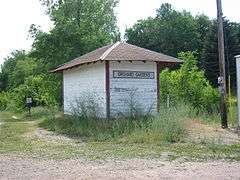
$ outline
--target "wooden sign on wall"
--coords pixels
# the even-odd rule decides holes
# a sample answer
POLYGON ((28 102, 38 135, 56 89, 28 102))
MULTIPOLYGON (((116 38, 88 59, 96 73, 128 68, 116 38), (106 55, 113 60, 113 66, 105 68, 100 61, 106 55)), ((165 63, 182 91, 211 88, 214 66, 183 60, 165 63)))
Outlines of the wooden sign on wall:
POLYGON ((113 73, 113 78, 125 78, 140 79, 154 79, 155 77, 155 76, 154 72, 138 71, 128 71, 118 70, 114 70, 113 73))

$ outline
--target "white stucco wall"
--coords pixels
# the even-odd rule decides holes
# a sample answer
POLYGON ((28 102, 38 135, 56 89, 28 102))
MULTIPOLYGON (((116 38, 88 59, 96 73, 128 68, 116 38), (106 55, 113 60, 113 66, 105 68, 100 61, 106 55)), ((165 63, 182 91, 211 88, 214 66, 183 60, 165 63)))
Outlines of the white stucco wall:
POLYGON ((83 65, 79 67, 68 70, 63 71, 63 80, 64 86, 63 90, 64 98, 64 113, 67 114, 71 114, 73 108, 71 107, 76 107, 76 103, 78 99, 82 99, 83 97, 88 98, 88 96, 94 97, 96 101, 96 102, 100 107, 101 114, 100 115, 104 117, 106 116, 106 103, 105 82, 105 63, 98 62, 100 63, 98 63, 87 65, 83 65))
POLYGON ((131 95, 130 96, 131 92, 135 91, 133 98, 141 109, 146 112, 151 109, 153 114, 157 112, 157 71, 156 73, 157 68, 155 62, 137 62, 131 62, 110 62, 109 68, 110 72, 110 112, 111 116, 115 116, 116 114, 123 113, 127 112, 129 108, 129 103, 131 95), (113 70, 134 71, 139 71, 154 72, 154 79, 143 79, 121 78, 113 78, 113 70))

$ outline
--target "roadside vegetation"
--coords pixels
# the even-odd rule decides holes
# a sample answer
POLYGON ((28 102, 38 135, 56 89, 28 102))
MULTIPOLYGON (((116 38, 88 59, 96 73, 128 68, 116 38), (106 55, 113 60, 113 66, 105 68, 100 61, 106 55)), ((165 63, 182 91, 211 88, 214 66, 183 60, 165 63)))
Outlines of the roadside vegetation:
MULTIPOLYGON (((113 0, 94 1, 90 0, 82 0, 83 6, 79 6, 79 1, 57 1, 41 0, 54 25, 53 29, 49 33, 43 32, 37 25, 32 25, 29 31, 30 35, 33 39, 32 49, 28 52, 22 51, 14 51, 5 61, 0 71, 0 153, 7 154, 22 154, 42 158, 68 158, 77 157, 93 159, 137 157, 161 157, 162 152, 173 152, 171 159, 182 157, 199 160, 210 159, 223 159, 240 161, 240 145, 238 140, 230 141, 235 134, 226 130, 220 131, 219 112, 218 106, 219 102, 219 95, 216 85, 216 75, 218 71, 217 55, 216 22, 203 15, 194 17, 186 11, 180 12, 176 11, 168 4, 163 4, 157 11, 156 17, 140 21, 126 31, 126 37, 128 42, 133 44, 180 58, 184 62, 181 66, 163 70, 160 76, 160 87, 161 105, 159 114, 155 115, 148 114, 144 115, 138 111, 136 106, 130 106, 128 115, 109 120, 99 118, 97 114, 97 105, 90 101, 86 104, 80 101, 79 108, 75 109, 73 116, 65 116, 60 112, 61 74, 49 74, 49 70, 74 58, 115 41, 119 40, 119 30, 116 25, 116 17, 113 9, 117 6, 117 1, 113 0), (28 115, 26 104, 26 97, 33 97, 32 115, 28 115)), ((231 67, 235 64, 232 57, 238 52, 240 39, 239 23, 225 21, 227 48, 231 67)), ((233 96, 228 99, 230 123, 231 127, 236 127, 236 100, 233 96)))
MULTIPOLYGON (((240 160, 240 148, 239 139, 230 142, 232 137, 224 137, 227 132, 230 136, 234 136, 234 133, 228 133, 227 130, 216 135, 209 136, 220 129, 219 115, 217 106, 218 102, 218 91, 210 85, 204 76, 203 72, 197 68, 196 59, 192 53, 188 52, 179 54, 184 61, 179 70, 174 71, 166 70, 161 73, 161 104, 160 111, 157 115, 143 114, 139 109, 136 104, 130 103, 129 110, 126 116, 120 116, 114 119, 103 119, 98 117, 98 106, 93 99, 82 101, 79 100, 77 108, 73 109, 73 116, 63 115, 55 106, 41 107, 34 107, 31 112, 31 116, 28 115, 27 109, 21 111, 17 110, 13 111, 5 110, 0 113, 0 119, 3 123, 0 127, 0 153, 10 153, 25 154, 36 157, 47 158, 65 158, 78 157, 90 159, 103 159, 113 157, 118 158, 141 157, 161 157, 162 152, 170 152, 174 154, 170 156, 172 160, 181 157, 196 160, 215 159, 240 160), (166 98, 171 93, 169 107, 167 106, 166 98), (51 135, 41 134, 42 131, 51 135), (198 131, 203 128, 203 132, 198 131)), ((237 122, 232 121, 233 125, 237 122)), ((234 114, 234 110, 230 113, 234 114)))
POLYGON ((86 114, 82 114, 77 116, 64 116, 48 118, 43 121, 39 124, 41 128, 42 127, 54 132, 67 135, 71 137, 77 137, 99 141, 111 140, 115 140, 121 138, 125 139, 127 141, 135 143, 148 143, 171 142, 180 142, 185 135, 185 131, 184 124, 187 119, 191 117, 189 106, 180 105, 173 108, 169 109, 162 107, 160 113, 156 116, 132 116, 125 118, 118 118, 109 120, 105 119, 90 117, 86 116, 86 114))
MULTIPOLYGON (((215 126, 218 128, 220 127, 214 123, 209 124, 208 120, 206 121, 199 116, 196 118, 195 114, 188 107, 183 105, 176 108, 166 109, 160 112, 159 116, 152 118, 152 122, 148 124, 148 128, 137 127, 129 132, 126 126, 124 133, 119 133, 113 136, 111 131, 94 133, 94 129, 97 129, 96 125, 102 125, 97 127, 104 130, 107 129, 101 127, 106 124, 93 124, 94 128, 85 126, 85 136, 68 132, 71 122, 66 122, 69 117, 66 119, 56 112, 53 114, 44 108, 33 109, 33 115, 31 119, 25 117, 15 120, 9 117, 16 114, 12 113, 7 115, 3 112, 0 113, 1 121, 5 123, 0 126, 0 154, 20 154, 43 159, 83 158, 89 160, 116 158, 133 158, 137 157, 148 158, 159 158, 163 152, 170 152, 174 154, 169 158, 172 160, 183 157, 186 160, 201 160, 220 159, 240 161, 240 144, 236 142, 226 143, 222 143, 221 136, 217 137, 218 139, 207 138, 209 133, 213 132, 217 129, 213 129, 205 133, 206 137, 197 142, 189 137, 189 131, 193 129, 187 125, 196 122, 200 123, 197 128, 204 126, 210 127, 215 126), (47 135, 39 134, 39 124, 50 130, 54 131, 54 133, 42 130, 47 135), (53 125, 45 124, 50 120, 54 120, 53 125), (61 127, 56 128, 59 124, 61 127), (65 124, 60 122, 65 121, 65 124)), ((81 132, 82 126, 73 127, 81 132)), ((198 131, 193 130, 193 133, 198 133, 198 131)), ((223 134, 228 132, 224 130, 223 134)), ((107 127, 110 129, 108 123, 107 127)))

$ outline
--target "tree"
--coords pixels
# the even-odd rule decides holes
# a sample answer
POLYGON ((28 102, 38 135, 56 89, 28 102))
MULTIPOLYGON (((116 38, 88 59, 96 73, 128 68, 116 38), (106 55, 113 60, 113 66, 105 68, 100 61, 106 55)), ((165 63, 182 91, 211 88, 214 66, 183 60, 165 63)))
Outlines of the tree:
MULTIPOLYGON (((126 30, 125 36, 128 42, 148 49, 174 56, 176 57, 179 52, 184 52, 189 51, 196 52, 197 62, 198 67, 204 70, 206 76, 214 86, 217 86, 217 78, 219 75, 218 51, 217 46, 217 25, 216 20, 212 20, 204 15, 191 16, 193 15, 185 10, 181 12, 174 10, 170 4, 164 4, 156 11, 156 17, 138 21, 134 26, 126 30)), ((229 64, 229 72, 231 73, 232 81, 235 85, 235 79, 236 73, 234 56, 240 53, 240 24, 231 22, 226 19, 224 23, 225 33, 225 44, 226 60, 228 60, 227 65, 229 64)))
MULTIPOLYGON (((212 26, 208 32, 206 34, 205 38, 203 38, 202 45, 202 49, 198 50, 200 51, 200 67, 202 67, 205 71, 205 73, 208 79, 216 86, 217 86, 217 78, 219 75, 219 67, 218 54, 217 33, 217 23, 216 21, 212 21, 212 26)), ((234 23, 228 21, 224 21, 225 43, 225 50, 226 68, 227 68, 226 72, 231 75, 231 83, 234 85, 231 87, 235 87, 236 81, 236 69, 234 56, 238 54, 240 51, 240 40, 239 34, 240 28, 240 24, 234 23)))
POLYGON ((2 66, 1 65, 0 80, 0 91, 3 91, 9 89, 10 84, 11 84, 15 83, 13 81, 12 83, 10 79, 15 70, 17 63, 24 60, 26 57, 27 56, 25 51, 13 51, 5 60, 2 66))
POLYGON ((55 67, 66 62, 97 48, 115 41, 119 39, 119 31, 116 25, 116 17, 114 11, 114 9, 117 4, 116 0, 66 0, 62 1, 42 1, 47 7, 49 15, 55 26, 49 33, 44 33, 37 29, 36 26, 32 26, 31 32, 33 32, 32 36, 35 38, 33 45, 33 49, 31 53, 32 56, 43 60, 46 65, 46 69, 54 68, 55 67))
POLYGON ((16 51, 6 58, 5 63, 2 65, 0 75, 0 91, 6 91, 1 93, 0 94, 0 98, 4 99, 0 103, 0 107, 6 107, 6 99, 9 98, 12 103, 12 107, 22 108, 25 104, 25 97, 30 93, 33 97, 37 105, 54 105, 58 102, 60 105, 61 89, 61 80, 62 76, 59 74, 50 74, 49 70, 53 68, 99 47, 106 45, 119 39, 119 31, 116 25, 116 18, 114 9, 118 2, 117 0, 43 0, 41 1, 46 8, 47 12, 54 24, 53 29, 48 33, 41 31, 40 27, 36 25, 31 25, 29 32, 34 41, 30 52, 28 54, 24 51, 16 51))
POLYGON ((125 37, 126 37, 128 42, 136 45, 156 51, 171 55, 176 57, 178 52, 185 51, 194 51, 198 46, 199 33, 197 31, 198 26, 193 17, 190 13, 186 12, 187 11, 179 12, 173 10, 170 4, 164 4, 157 10, 156 18, 149 18, 145 20, 142 20, 137 23, 131 28, 127 29, 125 37))

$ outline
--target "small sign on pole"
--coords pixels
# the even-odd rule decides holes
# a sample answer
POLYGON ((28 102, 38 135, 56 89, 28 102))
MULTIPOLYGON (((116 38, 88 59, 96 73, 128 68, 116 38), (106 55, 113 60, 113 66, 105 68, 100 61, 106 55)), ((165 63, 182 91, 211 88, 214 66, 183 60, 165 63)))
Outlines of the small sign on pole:
POLYGON ((237 94, 238 110, 238 130, 240 130, 240 55, 236 56, 235 55, 236 61, 236 65, 237 81, 237 94))
POLYGON ((32 98, 31 97, 27 97, 26 99, 26 103, 28 108, 29 114, 29 116, 31 116, 31 112, 32 98))

